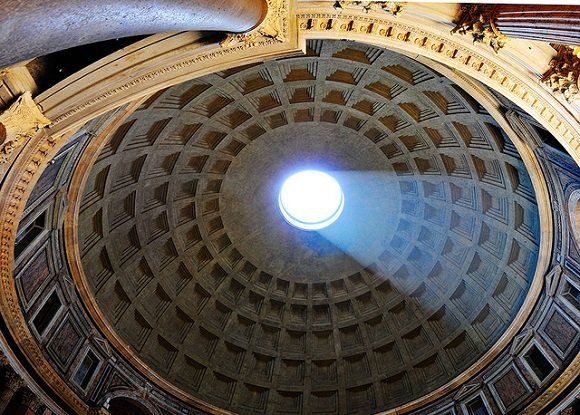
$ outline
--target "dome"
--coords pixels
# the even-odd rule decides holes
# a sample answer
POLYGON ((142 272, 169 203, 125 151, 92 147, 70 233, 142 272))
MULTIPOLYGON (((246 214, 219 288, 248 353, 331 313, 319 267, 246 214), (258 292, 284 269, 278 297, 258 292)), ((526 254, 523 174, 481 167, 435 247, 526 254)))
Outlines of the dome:
POLYGON ((539 253, 539 218, 535 194, 528 172, 513 143, 485 109, 456 84, 433 69, 396 52, 348 41, 309 40, 306 56, 273 60, 218 72, 167 88, 147 99, 111 136, 92 165, 80 208, 78 234, 84 274, 104 323, 137 359, 170 386, 212 407, 243 414, 346 411, 367 414, 397 408, 446 385, 482 357, 511 325, 528 293, 539 253), (344 211, 335 225, 308 233, 290 226, 279 213, 278 194, 282 180, 294 171, 315 167, 333 174, 345 193, 344 211))

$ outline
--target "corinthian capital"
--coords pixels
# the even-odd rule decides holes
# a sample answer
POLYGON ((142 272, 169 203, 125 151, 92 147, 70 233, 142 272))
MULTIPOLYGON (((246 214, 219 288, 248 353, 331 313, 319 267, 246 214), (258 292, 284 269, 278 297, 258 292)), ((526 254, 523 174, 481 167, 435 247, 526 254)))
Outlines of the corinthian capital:
POLYGON ((33 100, 30 92, 25 92, 6 110, 0 116, 0 165, 6 162, 14 150, 24 144, 27 140, 35 135, 38 130, 50 124, 50 121, 43 115, 41 110, 33 100))
POLYGON ((12 391, 15 392, 19 390, 25 386, 25 383, 23 379, 16 373, 12 370, 8 370, 5 375, 5 386, 12 391))
POLYGON ((36 394, 33 393, 30 389, 26 388, 23 393, 22 398, 22 404, 23 404, 34 412, 38 411, 39 408, 43 405, 42 401, 38 398, 36 394))
POLYGON ((489 45, 497 53, 506 43, 507 39, 494 24, 494 18, 493 9, 485 5, 470 4, 461 6, 461 14, 457 20, 456 25, 450 33, 471 34, 474 42, 481 42, 489 45))
POLYGON ((289 41, 288 24, 288 16, 289 12, 288 0, 267 0, 267 6, 268 8, 266 16, 259 26, 249 32, 240 34, 230 34, 220 43, 224 47, 230 47, 239 46, 250 47, 259 44, 273 44, 289 41))
POLYGON ((550 69, 542 76, 542 81, 555 92, 563 94, 566 99, 571 102, 580 100, 580 57, 578 56, 579 48, 561 45, 556 46, 558 53, 550 62, 550 69))

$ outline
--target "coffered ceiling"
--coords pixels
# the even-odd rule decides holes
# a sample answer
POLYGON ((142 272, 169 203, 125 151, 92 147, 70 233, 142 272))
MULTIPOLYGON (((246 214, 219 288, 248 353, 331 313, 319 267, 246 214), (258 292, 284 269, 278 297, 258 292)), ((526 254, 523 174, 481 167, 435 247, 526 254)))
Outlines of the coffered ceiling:
POLYGON ((392 408, 418 398, 460 375, 498 340, 515 316, 526 295, 535 270, 539 240, 538 211, 530 177, 513 144, 483 107, 449 79, 405 56, 353 42, 309 40, 307 55, 226 70, 174 86, 153 95, 111 136, 94 165, 85 189, 79 220, 79 241, 85 275, 103 315, 119 337, 154 372, 185 392, 217 407, 241 413, 329 413, 348 412, 371 413, 392 408), (345 189, 345 213, 333 227, 317 233, 292 229, 279 215, 276 199, 282 177, 303 166, 318 166, 335 174, 345 189))

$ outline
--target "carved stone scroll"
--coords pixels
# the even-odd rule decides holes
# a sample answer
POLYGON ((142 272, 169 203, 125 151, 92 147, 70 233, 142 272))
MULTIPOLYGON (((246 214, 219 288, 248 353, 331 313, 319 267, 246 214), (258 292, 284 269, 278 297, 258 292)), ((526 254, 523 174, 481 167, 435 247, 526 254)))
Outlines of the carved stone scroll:
POLYGON ((45 117, 42 112, 33 99, 30 92, 27 92, 22 95, 4 112, 0 116, 0 165, 4 164, 8 159, 14 150, 24 144, 26 140, 34 136, 38 130, 50 124, 50 120, 45 117))

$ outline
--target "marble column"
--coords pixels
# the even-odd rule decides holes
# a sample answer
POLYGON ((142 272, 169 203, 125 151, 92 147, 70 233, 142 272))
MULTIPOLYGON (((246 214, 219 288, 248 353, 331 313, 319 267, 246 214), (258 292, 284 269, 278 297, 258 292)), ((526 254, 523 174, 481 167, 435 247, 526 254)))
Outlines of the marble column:
POLYGON ((526 39, 568 45, 580 45, 580 6, 548 5, 515 5, 511 4, 493 5, 467 4, 461 7, 459 15, 455 20, 456 26, 451 32, 470 33, 476 41, 481 41, 490 45, 496 52, 500 50, 510 38, 526 39))
POLYGON ((81 45, 117 38, 167 32, 192 31, 209 31, 244 32, 256 27, 267 13, 267 0, 126 0, 101 2, 92 0, 44 0, 26 1, 0 0, 0 48, 3 52, 0 56, 0 68, 57 51, 81 45))
POLYGON ((504 35, 508 37, 534 40, 569 45, 580 45, 580 6, 560 5, 527 5, 504 4, 493 6, 491 16, 496 28, 504 35))

